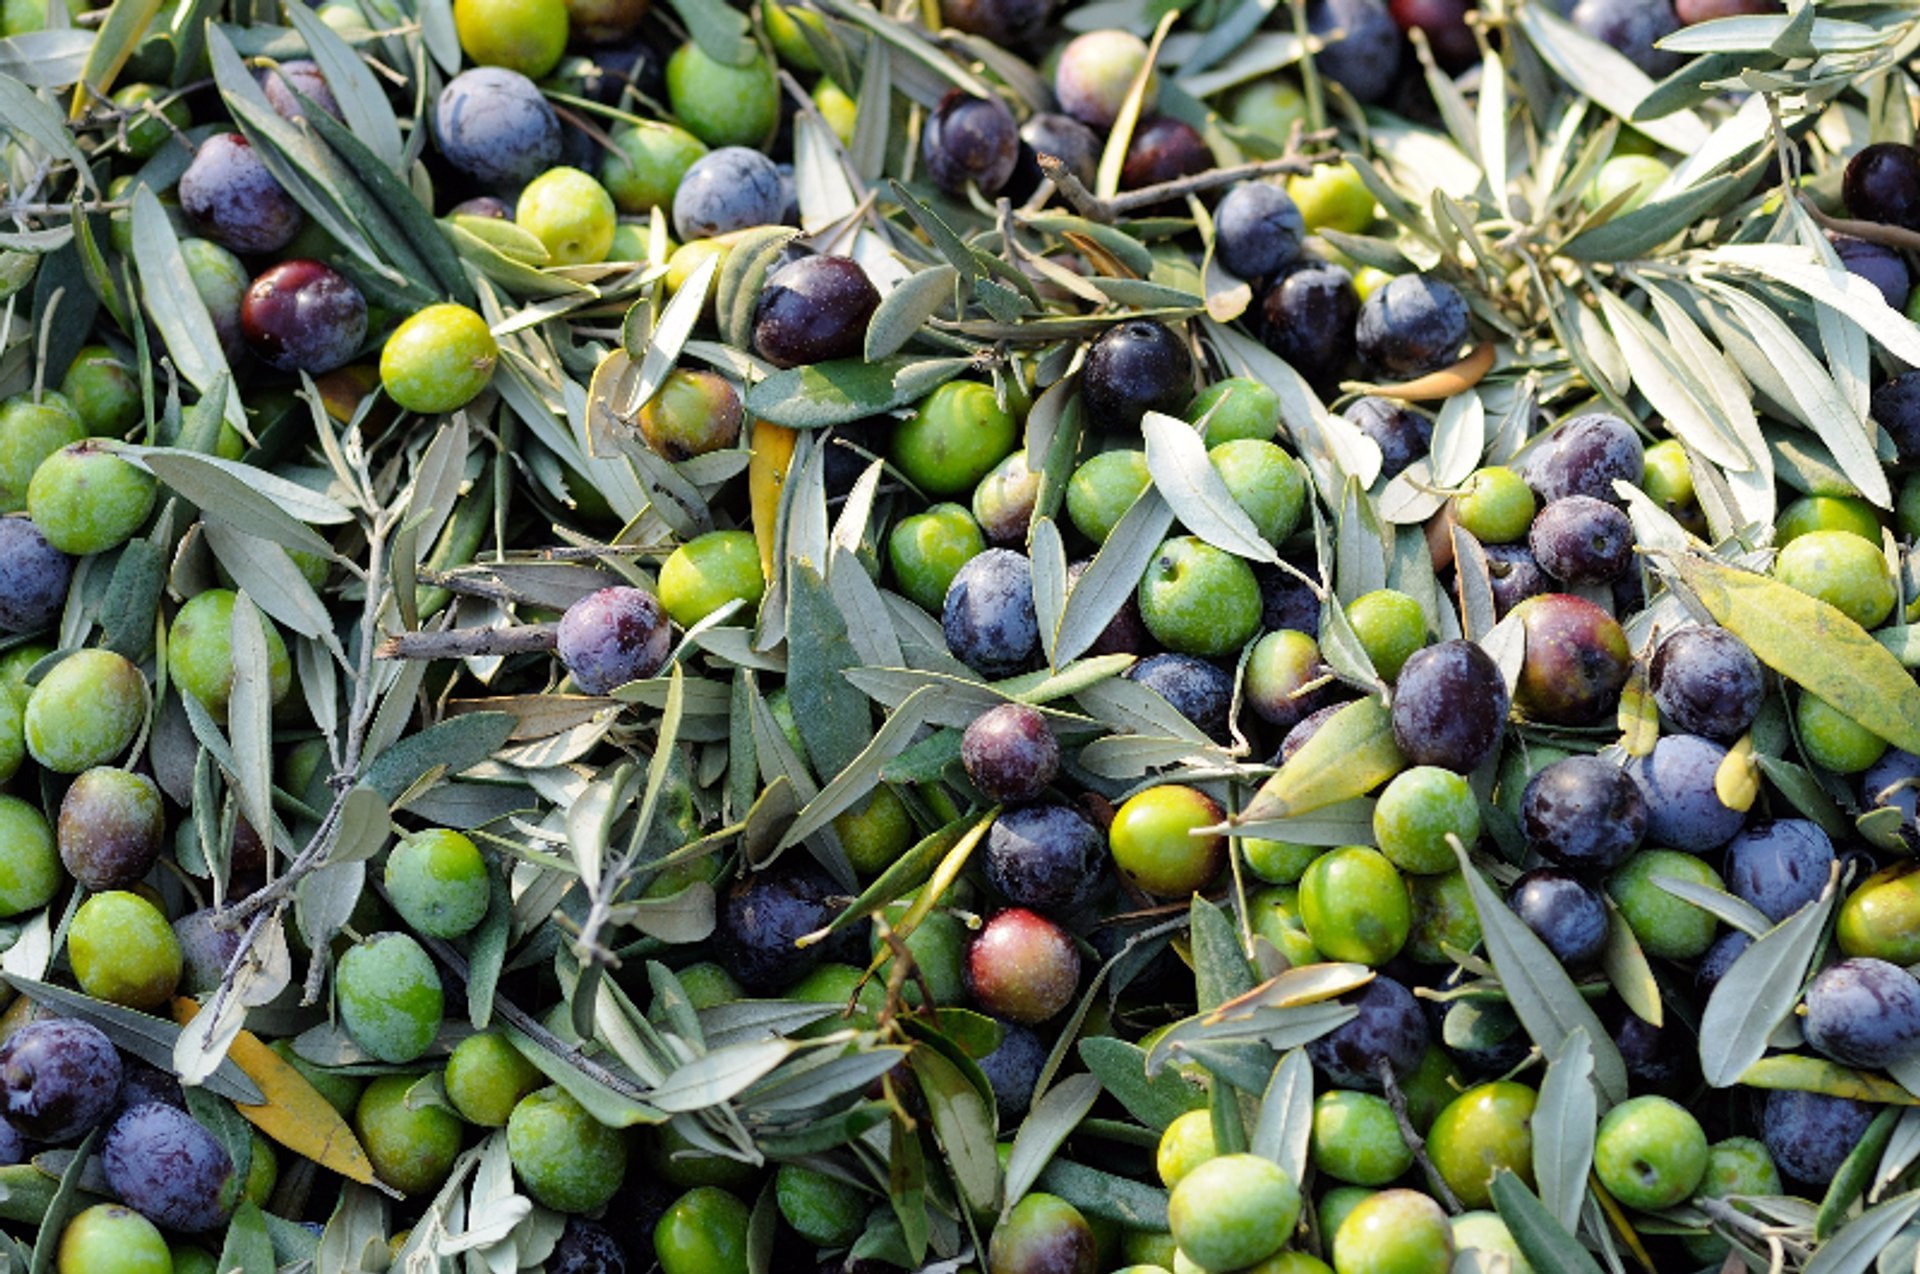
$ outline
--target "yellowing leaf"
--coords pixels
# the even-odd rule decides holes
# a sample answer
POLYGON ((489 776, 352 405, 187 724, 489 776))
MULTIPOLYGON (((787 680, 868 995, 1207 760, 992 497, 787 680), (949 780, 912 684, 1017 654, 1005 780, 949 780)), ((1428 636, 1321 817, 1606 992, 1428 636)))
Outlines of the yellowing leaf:
POLYGON ((1744 641, 1762 662, 1822 699, 1864 727, 1902 750, 1920 752, 1920 688, 1894 655, 1838 609, 1775 580, 1697 556, 1675 554, 1670 564, 1715 620, 1744 641))
POLYGON ((797 439, 797 431, 761 420, 753 425, 753 447, 748 476, 752 521, 764 573, 769 580, 773 579, 775 543, 781 492, 797 439))
POLYGON ((1389 710, 1371 696, 1353 703, 1335 713, 1291 759, 1263 785, 1238 821, 1250 822, 1297 815, 1365 794, 1406 767, 1407 761, 1395 742, 1389 710))
POLYGON ((1657 742, 1659 734, 1658 706, 1650 690, 1644 664, 1636 662, 1622 691, 1617 712, 1617 722, 1622 735, 1618 745, 1629 755, 1637 757, 1649 755, 1657 742))
POLYGON ((1730 809, 1745 812, 1751 808, 1759 793, 1759 768, 1754 758, 1752 736, 1748 734, 1743 736, 1729 751, 1716 770, 1715 789, 1718 799, 1730 809))
POLYGON ((1793 1054, 1779 1054, 1758 1060, 1740 1074, 1737 1082, 1744 1086, 1773 1090, 1807 1091, 1879 1104, 1909 1106, 1920 1105, 1920 1099, 1899 1084, 1882 1076, 1858 1071, 1823 1059, 1793 1054))
MULTIPOLYGON (((265 1105, 235 1104, 235 1109, 264 1134, 294 1152, 346 1178, 370 1186, 379 1185, 371 1163, 356 1136, 334 1107, 295 1069, 250 1032, 242 1029, 229 1049, 229 1057, 266 1097, 265 1105)), ((177 998, 173 1003, 173 1018, 184 1027, 200 1012, 201 1006, 191 999, 177 998)))

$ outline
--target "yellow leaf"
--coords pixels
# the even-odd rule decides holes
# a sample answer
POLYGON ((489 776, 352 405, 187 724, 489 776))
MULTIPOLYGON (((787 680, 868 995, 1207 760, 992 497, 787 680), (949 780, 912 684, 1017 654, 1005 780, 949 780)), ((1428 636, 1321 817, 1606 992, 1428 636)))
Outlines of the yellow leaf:
POLYGON ((1629 756, 1642 757, 1652 753, 1659 736, 1658 706, 1649 688, 1644 664, 1636 662, 1622 691, 1617 714, 1617 724, 1622 733, 1619 745, 1629 756))
POLYGON ((1265 782, 1237 822, 1253 822, 1307 813, 1365 793, 1404 769, 1408 763, 1395 742, 1390 712, 1374 697, 1357 700, 1333 715, 1293 757, 1265 782))
POLYGON ((1715 781, 1716 794, 1721 803, 1733 811, 1745 812, 1751 808, 1759 793, 1759 770, 1753 754, 1752 734, 1747 734, 1734 744, 1716 770, 1715 781))
POLYGON ((1796 1054, 1779 1054, 1759 1060, 1741 1074, 1738 1081, 1741 1085, 1765 1089, 1806 1091, 1884 1105, 1917 1106, 1920 1100, 1899 1084, 1882 1076, 1856 1070, 1822 1059, 1796 1054))
POLYGON ((754 423, 748 478, 752 522, 765 576, 770 582, 773 578, 775 542, 781 493, 797 440, 797 431, 761 420, 754 423))
MULTIPOLYGON (((328 1101, 295 1069, 249 1032, 242 1029, 230 1048, 229 1057, 266 1097, 266 1105, 236 1104, 234 1109, 266 1135, 288 1149, 351 1180, 371 1186, 379 1185, 370 1160, 350 1127, 328 1101)), ((177 998, 173 1003, 173 1016, 183 1026, 197 1016, 201 1006, 191 999, 177 998)))

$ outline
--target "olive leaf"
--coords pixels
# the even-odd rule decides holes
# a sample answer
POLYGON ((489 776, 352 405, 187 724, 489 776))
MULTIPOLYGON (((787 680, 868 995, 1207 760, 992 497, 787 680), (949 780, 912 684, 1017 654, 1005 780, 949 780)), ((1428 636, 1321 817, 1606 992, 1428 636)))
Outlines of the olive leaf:
POLYGON ((1920 1098, 1895 1081, 1819 1058, 1790 1053, 1774 1053, 1762 1058, 1742 1072, 1738 1081, 1741 1086, 1772 1090, 1806 1091, 1884 1105, 1920 1106, 1920 1098))
POLYGON ((1718 623, 1739 637, 1761 661, 1899 748, 1920 752, 1920 688, 1892 654, 1849 617, 1827 603, 1777 581, 1689 553, 1669 556, 1667 564, 1718 623))
POLYGON ((1608 905, 1608 936, 1602 959, 1602 966, 1609 982, 1635 1016, 1657 1028, 1664 1024, 1664 1012, 1659 987, 1647 958, 1630 926, 1609 898, 1608 905))
POLYGON ((1616 1046, 1559 962, 1526 924, 1520 920, 1484 880, 1456 838, 1450 838, 1481 923, 1485 946, 1506 997, 1533 1041, 1550 1057, 1558 1055, 1575 1030, 1584 1032, 1593 1054, 1594 1083, 1609 1106, 1625 1099, 1628 1089, 1624 1063, 1616 1046))
MULTIPOLYGON (((58 110, 11 74, 0 74, 0 128, 21 142, 41 149, 50 157, 70 165, 81 182, 90 189, 95 188, 92 172, 83 153, 67 130, 58 110)), ((90 56, 87 78, 92 81, 100 76, 90 56)), ((136 11, 144 0, 123 0, 129 9, 136 11)), ((105 35, 94 43, 96 54, 105 41, 105 35)), ((150 0, 156 8, 159 0, 150 0)))
POLYGON ((928 322, 951 301, 960 274, 951 264, 936 264, 911 275, 884 297, 870 319, 865 338, 864 353, 868 362, 878 361, 894 355, 925 328, 928 322))
POLYGON ((229 1223, 218 1266, 221 1271, 237 1271, 241 1274, 272 1274, 278 1268, 264 1212, 251 1200, 243 1202, 235 1211, 229 1223))
POLYGON ((1138 497, 1115 526, 1089 566, 1066 596, 1052 648, 1055 664, 1063 664, 1076 658, 1095 642, 1132 595, 1175 518, 1171 507, 1151 486, 1138 497))
POLYGON ((1701 1017, 1700 1054, 1703 1077, 1717 1088, 1738 1083, 1742 1074, 1761 1058, 1776 1027, 1791 1013, 1817 948, 1835 893, 1832 879, 1820 897, 1760 936, 1734 961, 1715 988, 1701 1017))
POLYGON ((1577 1230, 1579 1214, 1586 1197, 1587 1178, 1591 1168, 1598 1115, 1597 1095, 1593 1082, 1593 1049, 1584 1028, 1576 1028, 1565 1037, 1558 1052, 1549 1061, 1532 1118, 1534 1174, 1544 1206, 1569 1233, 1577 1230))
POLYGON ((975 1208, 992 1209, 1000 1188, 1000 1166, 994 1150, 995 1117, 990 1103, 956 1063, 934 1047, 919 1046, 911 1054, 910 1065, 931 1113, 934 1130, 963 1198, 975 1208))
POLYGON ((1295 1182, 1306 1180, 1312 1134, 1314 1101, 1314 1079, 1311 1065, 1304 1049, 1295 1048, 1281 1058, 1261 1099, 1258 1118, 1249 1136, 1248 1151, 1278 1163, 1295 1182))
POLYGON ((231 691, 228 706, 228 731, 233 746, 235 766, 233 776, 243 812, 249 824, 265 839, 271 839, 274 822, 271 797, 273 772, 272 692, 266 622, 244 589, 235 598, 229 627, 232 656, 231 691))
MULTIPOLYGON (((247 425, 239 395, 226 393, 224 386, 231 383, 231 372, 208 309, 193 284, 171 224, 152 189, 142 186, 134 191, 131 209, 134 258, 150 315, 181 375, 203 393, 219 392, 224 396, 226 421, 241 430, 247 425)), ((313 537, 319 551, 326 551, 325 543, 313 537)))
MULTIPOLYGON (((7 971, 0 975, 21 994, 38 1003, 56 1006, 67 1014, 89 1022, 101 1029, 118 1047, 152 1065, 171 1071, 175 1046, 183 1031, 172 1022, 7 971)), ((231 1060, 221 1060, 203 1081, 207 1091, 243 1104, 258 1105, 266 1100, 258 1088, 231 1060)))
POLYGON ((747 410, 760 419, 797 429, 810 429, 851 422, 914 403, 970 367, 971 359, 896 357, 870 363, 864 360, 828 361, 779 371, 754 385, 746 395, 747 410))
POLYGON ((1675 347, 1647 318, 1611 292, 1601 288, 1596 294, 1608 325, 1628 365, 1635 385, 1677 436, 1716 464, 1739 469, 1751 467, 1752 462, 1736 440, 1725 435, 1708 403, 1710 394, 1699 384, 1675 347))
POLYGON ((1035 1103, 1022 1122, 1007 1163, 1002 1192, 1002 1217, 1017 1203, 1065 1141, 1091 1110, 1100 1093, 1101 1083, 1092 1075, 1074 1075, 1053 1086, 1035 1103))
POLYGON ((1204 442, 1191 424, 1161 413, 1148 411, 1141 421, 1147 464, 1156 491, 1187 530, 1213 546, 1240 557, 1271 564, 1279 561, 1278 555, 1237 502, 1211 460, 1204 442))
POLYGON ((1549 9, 1524 5, 1515 15, 1516 21, 1544 62, 1571 87, 1622 120, 1630 121, 1660 144, 1685 155, 1698 151, 1709 136, 1705 123, 1689 110, 1678 110, 1654 119, 1636 119, 1635 110, 1654 88, 1646 74, 1615 49, 1585 34, 1549 9))
POLYGON ((87 1205, 85 1200, 90 1196, 82 1192, 81 1179, 103 1134, 97 1126, 86 1134, 65 1167, 42 1215, 34 1218, 39 1226, 29 1269, 31 1274, 51 1274, 69 1219, 87 1205))
POLYGON ((1745 292, 1709 281, 1703 285, 1735 315, 1769 363, 1778 369, 1788 396, 1783 404, 1818 435, 1848 478, 1864 498, 1883 508, 1891 508, 1892 494, 1887 476, 1875 453, 1869 424, 1840 393, 1831 377, 1777 313, 1745 292))
POLYGON ((1108 1173, 1056 1156, 1043 1169, 1035 1183, 1041 1190, 1065 1200, 1087 1216, 1098 1218, 1129 1229, 1163 1232, 1167 1227, 1167 1192, 1128 1178, 1108 1173))
POLYGON ((340 35, 309 8, 286 9, 287 18, 306 42, 315 62, 319 65, 348 129, 394 174, 404 173, 404 148, 399 124, 375 75, 340 35))
POLYGON ((1772 921, 1756 907, 1724 890, 1708 885, 1664 875, 1656 875, 1652 879, 1653 884, 1705 911, 1750 937, 1758 937, 1772 927, 1772 921))
POLYGON ((1524 1256, 1537 1274, 1602 1274, 1602 1269, 1563 1225, 1511 1170, 1501 1167, 1495 1171, 1491 1185, 1492 1202, 1524 1256))
POLYGON ((1406 767, 1407 761, 1395 743, 1390 711, 1371 696, 1340 708, 1260 789, 1234 822, 1237 826, 1308 813, 1363 795, 1406 767))
POLYGON ((1146 1072, 1147 1053, 1136 1045, 1111 1037, 1095 1036, 1080 1040, 1077 1047, 1081 1060, 1129 1114, 1157 1132, 1162 1131, 1183 1113, 1206 1106, 1207 1095, 1175 1069, 1164 1069, 1150 1078, 1146 1072))
POLYGON ((1911 1191, 1873 1207, 1841 1228, 1830 1240, 1819 1247, 1803 1267, 1804 1274, 1864 1274, 1897 1234, 1920 1212, 1920 1191, 1911 1191))

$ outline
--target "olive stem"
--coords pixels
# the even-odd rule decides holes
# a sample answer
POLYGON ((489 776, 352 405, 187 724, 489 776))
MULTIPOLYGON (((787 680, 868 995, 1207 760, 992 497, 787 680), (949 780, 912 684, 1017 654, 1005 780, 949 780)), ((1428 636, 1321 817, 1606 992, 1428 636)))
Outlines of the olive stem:
POLYGON ((1807 195, 1800 194, 1802 205, 1822 228, 1841 234, 1895 248, 1910 251, 1920 250, 1920 233, 1903 227, 1847 218, 1835 218, 1821 211, 1807 195))
POLYGON ((1381 1058, 1376 1063, 1375 1069, 1402 1136, 1425 1175, 1430 1189, 1452 1215, 1458 1215, 1466 1209, 1427 1154, 1425 1139, 1413 1128, 1406 1099, 1387 1059, 1381 1058))
MULTIPOLYGON (((492 1000, 495 1014, 542 1048, 566 1062, 588 1078, 632 1100, 643 1102, 647 1100, 647 1092, 624 1077, 608 1069, 559 1037, 496 992, 492 1000)), ((446 941, 420 933, 417 940, 465 986, 468 982, 469 968, 466 960, 446 941)))
MULTIPOLYGON (((1175 199, 1251 179, 1279 174, 1304 175, 1320 164, 1336 162, 1340 155, 1335 150, 1319 150, 1305 153, 1293 151, 1279 158, 1211 169, 1201 173, 1154 184, 1103 199, 1090 192, 1059 157, 1039 152, 1037 162, 1062 195, 1083 217, 1102 223, 1175 199)), ((1330 131, 1305 134, 1301 141, 1323 144, 1332 140, 1330 131)))
POLYGON ((391 635, 376 649, 375 656, 381 659, 445 659, 475 656, 497 656, 550 651, 556 648, 558 625, 550 623, 491 628, 455 629, 440 631, 410 631, 391 635))

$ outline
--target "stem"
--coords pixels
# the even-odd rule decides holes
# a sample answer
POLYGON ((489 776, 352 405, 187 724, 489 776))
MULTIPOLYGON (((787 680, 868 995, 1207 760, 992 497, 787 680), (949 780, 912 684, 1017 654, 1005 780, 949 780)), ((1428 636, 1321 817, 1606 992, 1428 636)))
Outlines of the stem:
POLYGON ((1423 1171, 1431 1191, 1453 1215, 1460 1215, 1465 1209, 1427 1154, 1425 1141, 1412 1125, 1406 1099, 1386 1059, 1382 1058, 1376 1064, 1376 1072, 1397 1122, 1402 1136, 1423 1171))
MULTIPOLYGON (((1318 130, 1326 127, 1326 111, 1323 88, 1314 55, 1303 48, 1303 55, 1299 64, 1302 83, 1302 93, 1305 100, 1305 118, 1309 127, 1318 130)), ((1294 32, 1304 47, 1311 37, 1305 0, 1289 0, 1290 15, 1294 32)))
MULTIPOLYGON (((608 1069, 573 1045, 568 1044, 496 992, 493 1002, 495 1013, 515 1029, 526 1035, 542 1048, 557 1056, 594 1081, 634 1101, 646 1102, 648 1092, 626 1078, 608 1069)), ((420 934, 417 939, 466 986, 470 968, 463 956, 444 940, 420 934)))
MULTIPOLYGON (((1046 175, 1075 210, 1089 219, 1101 223, 1195 193, 1200 193, 1245 180, 1274 175, 1304 175, 1317 165, 1337 162, 1340 154, 1334 150, 1292 151, 1280 158, 1212 169, 1193 175, 1155 184, 1103 199, 1091 193, 1060 158, 1042 152, 1035 157, 1046 175)), ((1334 138, 1328 130, 1301 135, 1303 143, 1325 144, 1334 138)))
POLYGON ((394 634, 381 643, 374 654, 381 659, 444 659, 474 656, 495 656, 550 651, 556 648, 558 624, 542 623, 498 628, 413 631, 394 634))
POLYGON ((1859 220, 1832 217, 1824 213, 1803 193, 1800 197, 1803 206, 1820 227, 1845 235, 1908 251, 1920 251, 1920 233, 1903 227, 1859 220))

